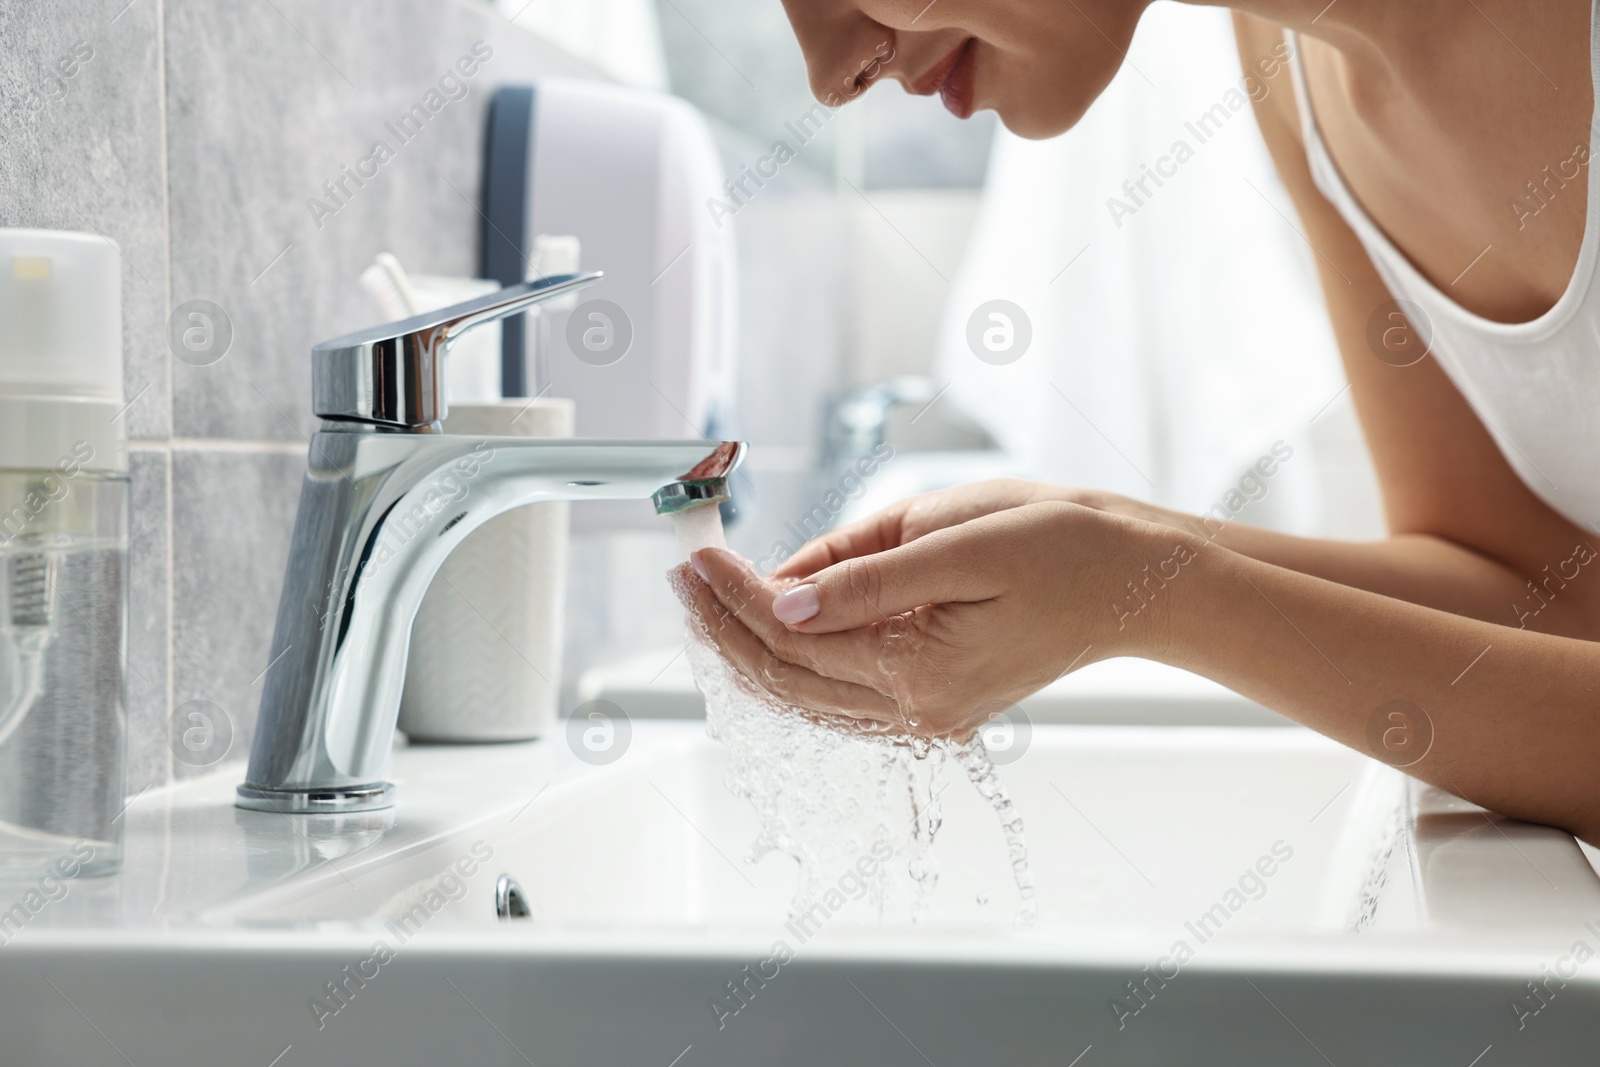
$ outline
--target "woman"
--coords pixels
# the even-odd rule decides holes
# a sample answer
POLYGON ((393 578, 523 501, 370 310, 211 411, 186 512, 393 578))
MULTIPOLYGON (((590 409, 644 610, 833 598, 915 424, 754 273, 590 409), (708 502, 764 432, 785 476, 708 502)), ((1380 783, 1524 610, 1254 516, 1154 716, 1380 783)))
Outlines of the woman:
MULTIPOLYGON (((1600 841, 1600 415, 1600 232, 1586 222, 1596 191, 1587 163, 1600 41, 1591 4, 1574 1, 1249 0, 1232 5, 1246 73, 1273 56, 1290 64, 1296 92, 1263 94, 1256 117, 1312 247, 1358 413, 1379 475, 1391 535, 1373 544, 1309 539, 1199 519, 1109 494, 1015 481, 983 483, 913 499, 809 544, 766 579, 729 552, 699 552, 697 604, 724 653, 749 677, 791 704, 960 736, 1060 674, 1110 656, 1138 655, 1190 669, 1438 786, 1507 815, 1552 824, 1597 845, 1600 841)), ((1146 0, 785 0, 819 98, 886 76, 942 100, 958 117, 992 108, 1015 134, 1044 138, 1072 127, 1118 70, 1146 0), (864 65, 888 39, 893 58, 864 65)))

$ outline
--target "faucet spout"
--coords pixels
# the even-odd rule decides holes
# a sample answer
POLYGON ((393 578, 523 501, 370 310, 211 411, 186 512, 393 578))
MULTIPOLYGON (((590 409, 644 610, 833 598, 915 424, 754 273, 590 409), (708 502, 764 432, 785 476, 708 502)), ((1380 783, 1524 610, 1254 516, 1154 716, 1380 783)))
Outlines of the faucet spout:
POLYGON ((479 438, 428 433, 391 433, 345 429, 332 422, 313 435, 246 780, 237 790, 239 807, 291 813, 349 812, 382 809, 394 803, 394 787, 385 780, 402 690, 412 624, 431 580, 453 549, 477 526, 513 507, 540 501, 630 499, 663 499, 703 493, 705 484, 722 485, 744 457, 746 446, 736 442, 663 442, 479 438))

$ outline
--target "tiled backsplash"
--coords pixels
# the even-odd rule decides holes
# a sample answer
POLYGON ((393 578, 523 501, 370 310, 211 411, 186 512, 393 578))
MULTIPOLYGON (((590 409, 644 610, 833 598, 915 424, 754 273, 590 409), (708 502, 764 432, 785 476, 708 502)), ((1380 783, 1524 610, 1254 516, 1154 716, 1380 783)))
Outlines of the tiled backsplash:
POLYGON ((199 699, 223 708, 234 732, 230 760, 244 755, 252 733, 309 433, 309 348, 316 341, 368 324, 378 317, 354 279, 378 251, 392 251, 417 272, 473 274, 480 223, 476 208, 485 111, 493 85, 553 74, 586 76, 588 69, 480 5, 459 0, 278 0, 263 4, 221 4, 197 0, 32 0, 0 9, 0 226, 96 231, 116 241, 123 257, 125 379, 134 499, 128 688, 130 708, 129 794, 196 770, 172 756, 174 738, 190 725, 184 706, 199 699), (168 310, 198 298, 218 304, 231 324, 232 344, 219 361, 203 366, 174 359, 167 341, 168 310), (405 145, 386 128, 453 72, 451 97, 405 145), (388 140, 394 153, 362 187, 331 201, 322 185, 369 155, 376 141, 388 140), (470 79, 455 64, 481 41, 470 79), (309 199, 337 208, 315 218, 309 199))

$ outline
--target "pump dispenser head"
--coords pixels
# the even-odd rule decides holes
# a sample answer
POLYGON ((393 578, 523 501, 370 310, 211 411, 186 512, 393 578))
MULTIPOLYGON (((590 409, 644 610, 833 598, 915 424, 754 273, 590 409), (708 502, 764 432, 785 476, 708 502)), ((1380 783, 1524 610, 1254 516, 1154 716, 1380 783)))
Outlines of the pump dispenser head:
POLYGON ((118 472, 127 471, 127 442, 123 414, 120 255, 114 242, 96 234, 0 228, 0 469, 51 469, 68 462, 85 469, 118 472))

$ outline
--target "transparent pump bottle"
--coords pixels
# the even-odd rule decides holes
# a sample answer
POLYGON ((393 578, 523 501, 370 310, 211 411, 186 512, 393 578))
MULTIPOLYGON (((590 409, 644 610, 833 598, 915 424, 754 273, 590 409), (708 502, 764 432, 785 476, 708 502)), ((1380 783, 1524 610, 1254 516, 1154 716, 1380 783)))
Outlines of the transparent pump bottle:
POLYGON ((122 416, 120 270, 116 246, 99 235, 0 229, 0 879, 111 873, 120 866, 126 720, 125 691, 129 485, 122 416))

